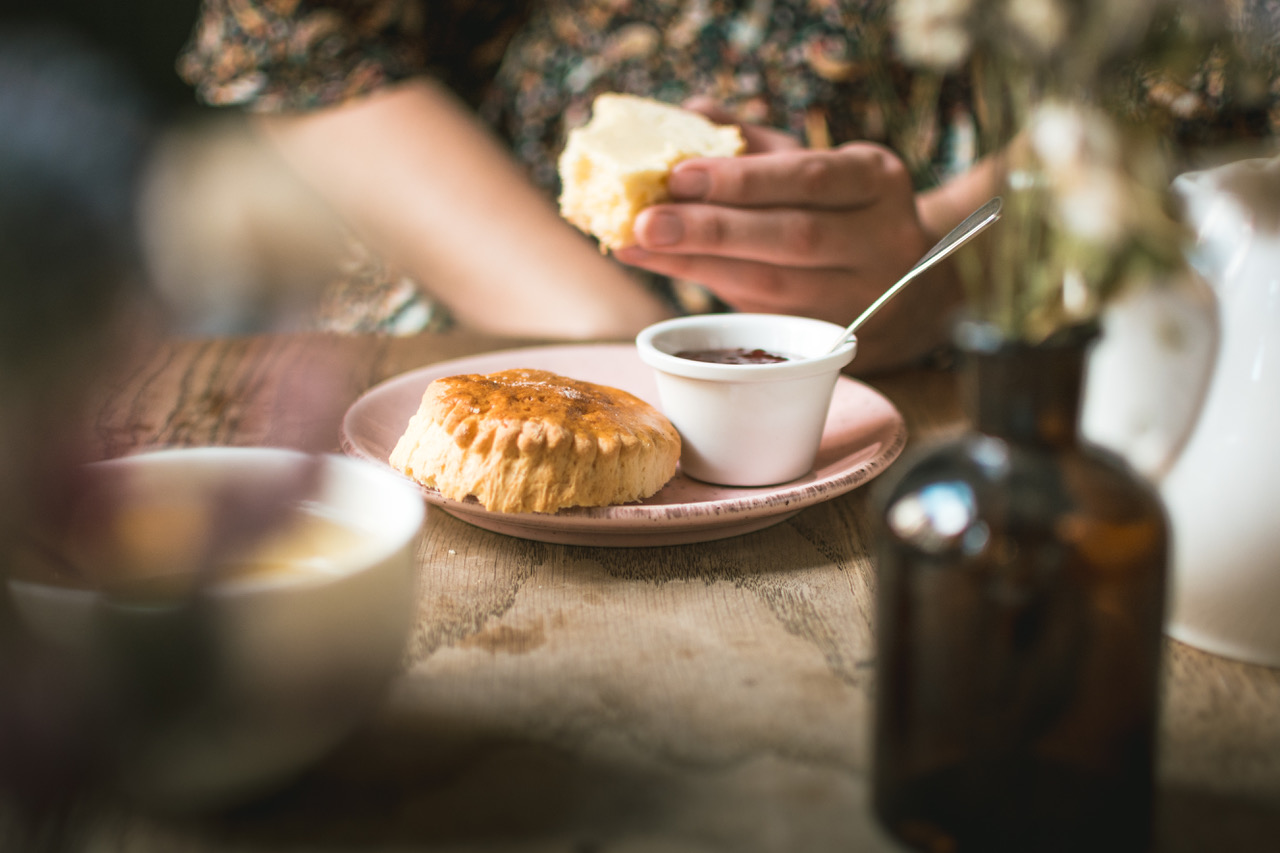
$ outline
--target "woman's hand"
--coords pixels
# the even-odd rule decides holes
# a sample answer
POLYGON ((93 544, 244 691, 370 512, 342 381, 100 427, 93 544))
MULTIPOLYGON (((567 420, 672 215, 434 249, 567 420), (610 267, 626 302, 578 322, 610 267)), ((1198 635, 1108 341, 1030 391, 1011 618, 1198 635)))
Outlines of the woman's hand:
MULTIPOLYGON (((675 166, 668 186, 674 201, 644 210, 636 221, 637 246, 616 252, 618 260, 655 272, 701 283, 737 310, 807 315, 846 325, 915 263, 934 242, 921 221, 911 177, 901 160, 891 151, 873 143, 853 143, 831 150, 805 150, 794 137, 766 128, 744 126, 748 149, 742 157, 687 160, 675 166)), ((860 333, 859 367, 881 367, 919 355, 934 346, 954 303, 949 286, 929 297, 924 279, 887 305, 860 333), (909 325, 919 312, 905 309, 909 301, 941 315, 943 321, 922 329, 909 325), (914 300, 906 300, 911 290, 919 287, 914 300)), ((718 121, 724 118, 705 108, 718 121)))

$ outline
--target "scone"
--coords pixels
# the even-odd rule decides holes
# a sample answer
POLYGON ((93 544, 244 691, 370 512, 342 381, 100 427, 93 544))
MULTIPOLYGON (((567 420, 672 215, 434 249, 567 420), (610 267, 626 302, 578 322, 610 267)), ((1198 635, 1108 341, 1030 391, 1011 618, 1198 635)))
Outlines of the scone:
POLYGON ((674 164, 693 157, 737 156, 745 149, 745 142, 737 126, 717 125, 700 114, 655 100, 622 94, 602 94, 594 100, 591 121, 571 131, 558 163, 562 189, 559 201, 561 215, 581 230, 598 238, 602 252, 634 244, 633 222, 638 213, 646 207, 667 200, 667 179, 674 164))
POLYGON ((419 407, 389 457, 390 464, 421 484, 435 488, 445 497, 459 501, 473 495, 490 511, 552 513, 564 507, 613 505, 642 499, 656 493, 674 474, 681 447, 680 435, 666 418, 652 406, 623 390, 568 378, 544 370, 514 369, 486 375, 472 374, 438 378, 427 387, 419 407))

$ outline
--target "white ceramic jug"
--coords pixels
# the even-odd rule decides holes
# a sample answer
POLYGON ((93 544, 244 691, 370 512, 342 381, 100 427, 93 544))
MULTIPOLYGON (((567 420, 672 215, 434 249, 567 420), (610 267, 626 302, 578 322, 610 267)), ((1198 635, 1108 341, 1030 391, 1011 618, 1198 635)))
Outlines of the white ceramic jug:
POLYGON ((1280 158, 1248 160, 1179 177, 1173 185, 1185 201, 1187 218, 1198 236, 1191 260, 1217 294, 1219 333, 1216 358, 1201 411, 1187 442, 1159 484, 1174 525, 1174 570, 1169 631, 1173 637, 1205 650, 1251 662, 1280 666, 1280 239, 1280 158))
POLYGON ((1183 642, 1220 655, 1280 667, 1280 389, 1280 158, 1248 160, 1182 175, 1173 182, 1196 238, 1189 257, 1198 274, 1168 287, 1142 290, 1111 307, 1104 317, 1104 338, 1091 359, 1082 426, 1088 437, 1119 452, 1160 487, 1173 524, 1173 563, 1169 633, 1183 642))

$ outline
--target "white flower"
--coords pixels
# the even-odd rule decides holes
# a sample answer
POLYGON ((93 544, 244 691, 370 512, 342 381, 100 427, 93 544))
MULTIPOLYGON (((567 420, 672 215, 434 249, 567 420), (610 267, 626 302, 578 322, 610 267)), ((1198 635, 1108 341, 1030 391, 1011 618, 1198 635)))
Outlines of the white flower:
POLYGON ((899 0, 894 7, 894 23, 898 50, 905 61, 911 64, 944 71, 956 68, 965 60, 971 50, 972 38, 968 28, 968 20, 973 0, 899 0))
POLYGON ((1104 247, 1118 247, 1131 235, 1133 223, 1132 206, 1126 176, 1119 172, 1102 169, 1091 169, 1078 174, 1056 187, 1057 201, 1057 212, 1066 230, 1083 240, 1104 247))
POLYGON ((1050 101, 1037 106, 1030 118, 1030 136, 1032 146, 1038 158, 1050 171, 1075 168, 1087 160, 1103 160, 1114 163, 1121 155, 1122 141, 1114 126, 1105 114, 1078 104, 1050 101))
POLYGON ((1122 141, 1116 128, 1105 114, 1079 105, 1049 103, 1037 108, 1031 119, 1030 140, 1053 198, 1057 216, 1064 230, 1080 239, 1104 247, 1118 246, 1131 235, 1137 224, 1129 177, 1124 167, 1122 141))
POLYGON ((1023 39, 1033 47, 1035 52, 1043 56, 1051 54, 1062 45, 1067 34, 1068 16, 1062 0, 1005 0, 1004 13, 1007 23, 1018 38, 1023 39))

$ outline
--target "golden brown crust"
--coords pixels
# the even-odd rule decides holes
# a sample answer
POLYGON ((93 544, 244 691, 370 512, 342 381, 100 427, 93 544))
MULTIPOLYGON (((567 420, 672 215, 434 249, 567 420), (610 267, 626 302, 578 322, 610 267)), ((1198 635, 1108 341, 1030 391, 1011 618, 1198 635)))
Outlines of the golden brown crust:
POLYGON ((649 404, 620 389, 572 379, 543 370, 515 369, 487 375, 472 374, 438 378, 425 391, 421 404, 389 458, 392 465, 414 479, 457 501, 473 495, 489 510, 505 512, 553 512, 567 506, 601 506, 638 500, 652 495, 673 476, 680 451, 680 437, 668 420, 649 404))

